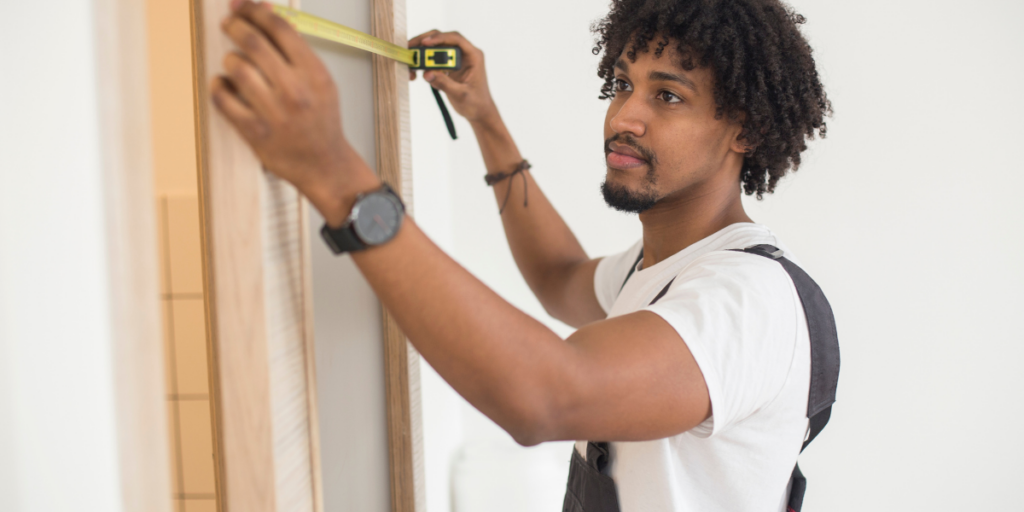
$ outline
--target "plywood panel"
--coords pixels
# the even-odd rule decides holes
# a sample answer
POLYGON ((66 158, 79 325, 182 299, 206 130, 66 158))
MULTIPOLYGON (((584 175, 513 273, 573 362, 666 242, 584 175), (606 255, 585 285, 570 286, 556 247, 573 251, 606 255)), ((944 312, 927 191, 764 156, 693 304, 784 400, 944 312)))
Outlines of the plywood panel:
POLYGON ((200 155, 205 288, 209 303, 212 373, 218 489, 226 512, 318 511, 316 449, 315 394, 311 392, 312 346, 308 301, 308 244, 303 216, 306 205, 290 185, 267 175, 244 142, 210 105, 206 87, 210 78, 221 72, 221 58, 233 47, 219 29, 219 22, 228 12, 228 0, 197 0, 194 4, 198 127, 200 155))
POLYGON ((278 511, 314 511, 314 468, 311 445, 311 429, 310 402, 307 397, 311 380, 307 374, 305 270, 306 265, 303 230, 304 205, 295 189, 275 177, 267 175, 263 181, 263 251, 265 259, 263 270, 271 394, 270 399, 278 511))

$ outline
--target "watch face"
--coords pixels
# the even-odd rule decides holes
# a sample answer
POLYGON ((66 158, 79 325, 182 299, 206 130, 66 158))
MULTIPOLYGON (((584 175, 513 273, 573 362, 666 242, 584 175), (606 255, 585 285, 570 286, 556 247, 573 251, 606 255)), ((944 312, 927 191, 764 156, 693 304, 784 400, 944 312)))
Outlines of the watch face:
POLYGON ((368 245, 377 245, 388 241, 396 234, 401 223, 402 213, 398 204, 385 193, 372 193, 359 200, 354 217, 354 228, 360 239, 368 245))

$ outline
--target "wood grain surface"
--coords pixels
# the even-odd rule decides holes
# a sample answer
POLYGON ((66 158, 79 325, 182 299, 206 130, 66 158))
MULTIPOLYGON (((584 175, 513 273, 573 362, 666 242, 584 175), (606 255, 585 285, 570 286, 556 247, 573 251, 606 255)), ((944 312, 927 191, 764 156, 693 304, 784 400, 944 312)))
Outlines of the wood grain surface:
POLYGON ((228 12, 228 0, 193 0, 197 135, 204 246, 204 279, 210 335, 211 392, 215 432, 219 510, 227 512, 320 511, 317 439, 312 370, 312 344, 310 324, 308 239, 305 235, 305 204, 292 186, 265 173, 249 148, 222 116, 211 107, 206 88, 211 78, 221 72, 221 59, 233 46, 220 30, 219 22, 228 12))
MULTIPOLYGON (((392 512, 425 512, 425 488, 420 401, 419 355, 409 343, 391 315, 384 309, 383 320, 385 371, 385 388, 387 404, 391 503, 392 512)), ((411 215, 413 202, 412 192, 408 81, 406 66, 380 56, 373 55, 374 85, 374 108, 376 121, 376 159, 379 176, 394 189, 400 192, 411 215)), ((405 7, 404 0, 372 0, 372 35, 404 47, 407 45, 405 7)))

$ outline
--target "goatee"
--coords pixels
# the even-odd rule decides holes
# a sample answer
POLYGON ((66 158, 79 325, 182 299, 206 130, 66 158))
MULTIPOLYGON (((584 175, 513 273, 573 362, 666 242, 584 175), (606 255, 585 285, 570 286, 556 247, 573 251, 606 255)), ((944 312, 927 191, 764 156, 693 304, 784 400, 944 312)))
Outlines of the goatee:
POLYGON ((620 185, 610 183, 606 180, 601 186, 601 190, 606 203, 611 207, 616 210, 628 213, 634 213, 638 214, 650 209, 657 203, 657 196, 652 192, 634 192, 620 185))
POLYGON ((614 209, 623 212, 639 214, 653 207, 658 200, 655 192, 657 156, 653 151, 640 145, 632 135, 625 133, 615 135, 605 140, 604 146, 606 157, 612 151, 611 142, 618 142, 631 148, 647 163, 648 168, 643 180, 645 190, 637 192, 632 191, 621 185, 611 183, 606 179, 601 188, 603 196, 607 204, 614 209))

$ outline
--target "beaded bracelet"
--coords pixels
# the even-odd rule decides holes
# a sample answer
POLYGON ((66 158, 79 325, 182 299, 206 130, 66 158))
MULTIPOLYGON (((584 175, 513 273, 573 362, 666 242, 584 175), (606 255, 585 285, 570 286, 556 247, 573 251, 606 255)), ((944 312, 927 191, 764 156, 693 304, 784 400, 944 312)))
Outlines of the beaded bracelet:
MULTIPOLYGON (((516 169, 509 173, 504 172, 488 173, 484 178, 487 185, 492 186, 516 175, 522 175, 524 187, 524 207, 528 206, 528 200, 527 196, 528 184, 526 177, 523 173, 532 167, 530 163, 524 159, 517 167, 516 169)), ((511 190, 510 184, 502 205, 499 210, 499 215, 502 214, 510 198, 511 190)))

